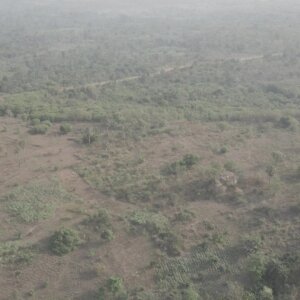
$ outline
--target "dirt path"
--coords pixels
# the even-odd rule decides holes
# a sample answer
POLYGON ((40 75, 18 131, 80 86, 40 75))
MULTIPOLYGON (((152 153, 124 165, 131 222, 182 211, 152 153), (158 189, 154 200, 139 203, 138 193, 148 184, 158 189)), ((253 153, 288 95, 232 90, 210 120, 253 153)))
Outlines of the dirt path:
MULTIPOLYGON (((153 78, 154 77, 161 75, 192 68, 195 64, 200 62, 205 63, 211 62, 211 63, 219 61, 220 62, 224 62, 234 60, 236 60, 241 63, 245 62, 249 62, 262 59, 266 56, 262 54, 256 55, 249 55, 241 57, 236 56, 224 59, 216 60, 208 60, 198 61, 187 63, 183 65, 174 67, 166 66, 157 71, 150 74, 148 76, 153 78)), ((80 88, 97 87, 102 87, 110 84, 114 84, 135 81, 141 79, 144 75, 138 75, 134 76, 131 76, 113 80, 102 81, 85 84, 80 86, 80 88)), ((69 86, 67 87, 61 87, 58 91, 68 91, 76 88, 73 86, 69 86)), ((278 52, 269 55, 269 57, 279 57, 284 53, 278 52)))

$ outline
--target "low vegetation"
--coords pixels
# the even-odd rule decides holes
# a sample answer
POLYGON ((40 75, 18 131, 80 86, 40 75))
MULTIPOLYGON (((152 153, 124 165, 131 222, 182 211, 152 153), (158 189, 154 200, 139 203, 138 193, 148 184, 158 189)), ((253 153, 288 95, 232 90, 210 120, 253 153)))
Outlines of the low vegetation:
POLYGON ((78 234, 79 233, 74 230, 66 228, 62 228, 54 233, 51 237, 50 239, 49 246, 50 249, 53 254, 61 256, 69 253, 76 249, 80 243, 80 239, 78 234))

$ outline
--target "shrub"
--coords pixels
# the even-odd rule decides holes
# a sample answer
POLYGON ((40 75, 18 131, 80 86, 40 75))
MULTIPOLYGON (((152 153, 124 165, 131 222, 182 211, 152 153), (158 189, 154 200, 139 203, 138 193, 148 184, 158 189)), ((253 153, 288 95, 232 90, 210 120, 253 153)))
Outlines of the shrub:
POLYGON ((199 158, 197 156, 190 154, 188 154, 184 156, 182 160, 174 162, 166 166, 162 171, 163 174, 166 175, 176 175, 183 171, 190 169, 199 161, 199 158))
POLYGON ((100 233, 102 239, 107 240, 105 241, 110 241, 114 239, 114 234, 111 228, 112 227, 109 213, 105 210, 99 210, 96 214, 89 217, 84 223, 95 231, 100 233))
POLYGON ((182 299, 187 300, 200 300, 199 295, 195 288, 191 285, 189 287, 183 290, 182 295, 182 299))
POLYGON ((218 153, 220 154, 224 154, 228 152, 228 148, 226 146, 222 146, 219 150, 218 153))
POLYGON ((41 123, 49 127, 49 129, 52 125, 51 121, 47 120, 46 120, 41 123))
POLYGON ((250 277, 250 279, 255 286, 258 286, 262 284, 262 282, 265 270, 266 260, 264 256, 259 253, 250 257, 250 260, 248 261, 247 268, 248 273, 250 277))
POLYGON ((188 154, 183 157, 183 158, 180 162, 181 166, 186 167, 184 168, 189 169, 198 162, 199 158, 196 156, 192 154, 188 154))
POLYGON ((50 250, 55 254, 61 256, 66 254, 74 250, 80 243, 80 239, 78 234, 75 230, 64 228, 62 228, 54 233, 50 240, 50 250))
POLYGON ((38 134, 46 134, 49 128, 46 124, 41 124, 33 126, 30 130, 30 133, 35 135, 38 134))
POLYGON ((110 241, 114 239, 114 235, 113 231, 109 229, 105 229, 102 233, 101 235, 102 239, 107 240, 105 241, 110 241))
POLYGON ((175 215, 175 221, 183 222, 184 223, 192 220, 195 216, 196 215, 192 212, 186 209, 185 209, 181 211, 175 215))
POLYGON ((88 218, 85 223, 89 226, 94 230, 97 231, 101 231, 106 228, 111 226, 110 217, 110 216, 107 210, 101 209, 95 214, 89 217, 88 218))
POLYGON ((274 151, 273 153, 272 151, 272 157, 275 164, 277 164, 283 161, 285 157, 285 156, 282 152, 278 151, 274 151))
POLYGON ((107 281, 107 287, 110 292, 114 294, 116 294, 124 290, 124 287, 122 278, 118 277, 110 277, 107 281))
POLYGON ((20 265, 27 264, 32 260, 33 256, 33 252, 31 248, 28 248, 22 247, 16 243, 10 242, 6 242, 8 243, 0 243, 0 265, 3 264, 7 264, 11 265, 13 264, 20 265))
POLYGON ((32 126, 35 126, 40 124, 41 122, 39 118, 33 118, 30 123, 32 126))
POLYGON ((265 285, 261 291, 260 291, 259 295, 259 299, 262 300, 272 300, 274 299, 273 294, 273 293, 272 289, 266 286, 265 285))
POLYGON ((227 161, 226 163, 225 161, 224 168, 224 169, 231 172, 235 172, 237 171, 237 167, 235 163, 236 162, 231 161, 227 161))
POLYGON ((84 133, 82 138, 82 142, 85 144, 91 144, 95 142, 96 140, 97 142, 98 135, 95 130, 96 129, 91 128, 87 128, 84 133))
POLYGON ((287 128, 293 130, 295 130, 298 126, 298 122, 295 118, 288 116, 283 116, 285 117, 281 117, 278 124, 279 126, 279 127, 287 129, 287 128))
POLYGON ((70 124, 64 123, 65 124, 61 124, 60 127, 60 133, 62 134, 66 134, 70 132, 71 132, 72 128, 72 126, 70 124))
POLYGON ((98 290, 97 299, 102 300, 110 299, 119 300, 127 300, 128 296, 125 288, 123 282, 122 278, 114 276, 112 276, 107 280, 106 285, 98 290))
POLYGON ((277 260, 271 260, 266 266, 265 271, 263 275, 263 279, 265 284, 273 289, 275 295, 277 295, 283 291, 287 282, 288 278, 288 270, 284 264, 281 261, 277 260))

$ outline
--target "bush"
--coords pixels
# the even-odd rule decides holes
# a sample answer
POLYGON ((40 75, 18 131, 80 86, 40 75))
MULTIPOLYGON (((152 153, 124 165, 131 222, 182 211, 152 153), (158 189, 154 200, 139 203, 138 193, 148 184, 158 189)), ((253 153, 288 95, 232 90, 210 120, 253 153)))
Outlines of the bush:
POLYGON ((95 130, 91 128, 87 128, 89 129, 86 129, 84 133, 82 138, 82 142, 85 144, 91 144, 97 141, 98 136, 95 130))
POLYGON ((118 277, 110 277, 107 281, 107 287, 110 292, 114 294, 116 294, 124 290, 124 287, 122 278, 118 277))
POLYGON ((93 230, 100 233, 102 239, 107 240, 105 241, 110 241, 114 239, 114 234, 111 227, 112 227, 109 213, 105 210, 99 210, 96 214, 89 217, 85 222, 85 224, 91 228, 93 230))
POLYGON ((39 125, 41 122, 39 118, 35 118, 31 120, 31 125, 34 126, 39 125))
POLYGON ((102 300, 110 299, 119 300, 127 300, 128 296, 125 288, 123 282, 122 278, 114 276, 111 276, 107 281, 105 287, 101 287, 98 292, 97 299, 102 300))
POLYGON ((295 118, 288 116, 283 116, 285 117, 281 117, 278 124, 280 128, 295 130, 298 126, 298 122, 295 118))
POLYGON ((50 127, 45 124, 41 124, 33 126, 30 130, 30 133, 35 135, 38 134, 46 134, 49 128, 50 127))
POLYGON ((228 152, 228 148, 226 146, 222 146, 219 150, 218 153, 220 154, 224 154, 228 152))
POLYGON ((200 159, 196 156, 191 154, 188 154, 184 156, 182 160, 174 162, 166 166, 162 171, 163 175, 176 175, 180 173, 181 171, 185 171, 192 168, 199 160, 200 159))
POLYGON ((62 134, 66 134, 70 132, 71 132, 72 128, 72 126, 70 124, 64 123, 65 124, 61 124, 60 127, 60 133, 62 134))
POLYGON ((181 222, 184 223, 192 220, 195 216, 196 215, 192 212, 186 209, 185 209, 181 211, 175 215, 175 221, 181 222))
POLYGON ((198 293, 194 287, 190 285, 187 289, 183 290, 182 295, 182 299, 187 300, 199 300, 200 298, 199 299, 199 295, 198 293))
POLYGON ((50 250, 55 254, 61 256, 66 254, 74 250, 80 243, 80 239, 78 234, 75 230, 64 228, 62 228, 54 233, 50 240, 50 250))
POLYGON ((266 267, 265 271, 263 275, 263 279, 265 284, 273 289, 275 295, 277 295, 283 291, 287 282, 288 278, 288 270, 284 264, 281 261, 277 260, 271 260, 266 266, 266 267))
POLYGON ((52 125, 51 121, 47 120, 46 120, 41 123, 49 127, 49 129, 52 125))

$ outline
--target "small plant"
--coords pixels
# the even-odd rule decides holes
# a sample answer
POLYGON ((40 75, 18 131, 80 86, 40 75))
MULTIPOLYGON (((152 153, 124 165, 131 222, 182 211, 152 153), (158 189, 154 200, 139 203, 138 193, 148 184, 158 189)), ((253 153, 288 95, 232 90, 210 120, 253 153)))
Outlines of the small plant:
POLYGON ((71 133, 72 127, 71 125, 67 123, 64 123, 60 125, 60 133, 63 134, 68 134, 70 131, 71 133))
POLYGON ((66 254, 75 250, 80 243, 80 239, 78 234, 75 230, 64 228, 62 228, 54 233, 52 237, 50 239, 50 250, 55 254, 61 256, 66 254))

